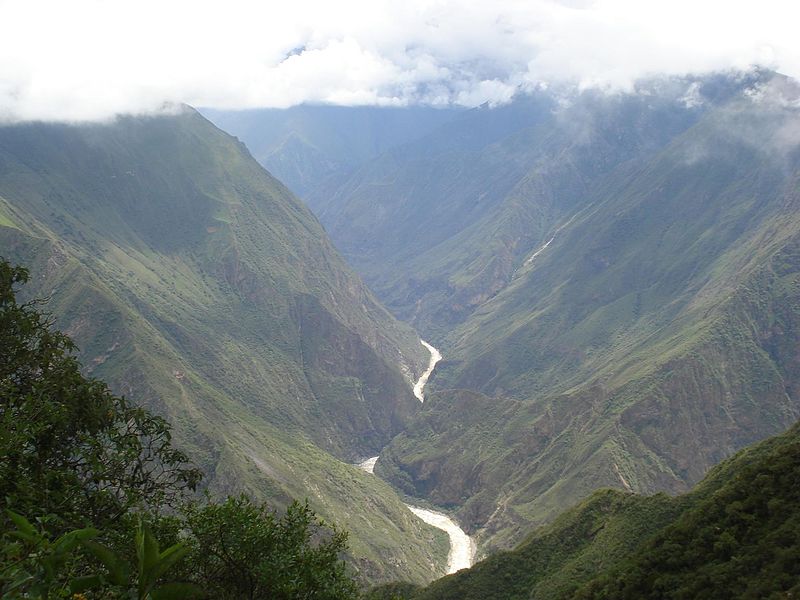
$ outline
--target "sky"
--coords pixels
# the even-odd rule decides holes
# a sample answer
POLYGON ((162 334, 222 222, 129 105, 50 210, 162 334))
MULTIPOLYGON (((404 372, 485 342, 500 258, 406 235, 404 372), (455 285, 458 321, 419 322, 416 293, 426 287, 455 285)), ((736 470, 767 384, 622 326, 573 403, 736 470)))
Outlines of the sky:
POLYGON ((179 103, 218 108, 286 107, 301 103, 403 105, 420 104, 473 106, 506 102, 518 89, 560 82, 615 91, 629 89, 637 78, 663 74, 678 75, 746 68, 758 64, 800 79, 800 0, 527 0, 426 0, 286 0, 282 2, 233 0, 0 0, 0 121, 50 120, 69 121, 104 120, 121 113, 157 112, 179 103))

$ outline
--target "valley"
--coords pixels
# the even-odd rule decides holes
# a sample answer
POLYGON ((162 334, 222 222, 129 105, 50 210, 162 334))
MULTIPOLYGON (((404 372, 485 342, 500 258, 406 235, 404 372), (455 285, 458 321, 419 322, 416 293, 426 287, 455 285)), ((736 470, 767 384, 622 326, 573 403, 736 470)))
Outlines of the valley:
POLYGON ((539 89, 500 106, 475 108, 355 165, 302 192, 339 249, 392 312, 415 327, 445 354, 428 381, 421 409, 370 466, 402 493, 448 508, 485 555, 515 546, 535 527, 549 523, 564 509, 604 486, 643 494, 687 492, 712 466, 744 446, 784 430, 800 417, 797 363, 788 345, 800 317, 791 298, 797 286, 796 242, 800 229, 797 219, 797 113, 788 99, 797 97, 796 83, 773 72, 754 70, 746 73, 638 81, 633 93, 610 95, 539 89))
POLYGON ((800 3, 593 0, 362 2, 205 2, 0 0, 0 313, 0 600, 743 600, 800 598, 800 35, 800 3))
POLYGON ((0 255, 31 269, 26 298, 46 298, 57 325, 74 339, 86 374, 104 379, 115 391, 171 420, 175 439, 206 474, 205 489, 217 497, 244 492, 282 508, 294 498, 308 498, 315 510, 330 521, 345 523, 350 533, 350 560, 364 581, 405 579, 424 583, 445 570, 448 539, 412 515, 389 485, 347 465, 360 456, 376 454, 420 407, 412 386, 430 359, 413 330, 393 319, 338 256, 314 217, 286 188, 256 164, 244 147, 187 107, 180 114, 162 117, 128 117, 112 123, 85 125, 34 124, 0 127, 0 255))
MULTIPOLYGON (((196 458, 212 498, 243 492, 281 508, 304 497, 319 515, 349 531, 348 567, 363 587, 400 581, 418 587, 451 573, 481 573, 482 563, 562 526, 568 506, 633 511, 623 494, 684 496, 718 464, 746 446, 783 432, 800 418, 800 370, 795 341, 800 328, 800 215, 797 85, 768 70, 742 74, 641 81, 635 93, 608 95, 595 91, 536 90, 501 105, 464 111, 300 110, 241 116, 206 111, 221 122, 235 124, 248 147, 187 106, 170 116, 120 118, 110 123, 79 125, 41 123, 0 126, 0 247, 3 256, 31 268, 25 298, 46 298, 55 323, 75 340, 85 372, 173 422, 176 441, 196 458), (278 166, 311 208, 259 165, 248 150, 250 134, 263 141, 261 160, 278 166), (685 102, 690 88, 704 101, 685 102), (350 147, 348 162, 333 160, 350 147), (381 133, 381 118, 396 124, 381 133)), ((651 500, 663 525, 684 505, 651 500)))
MULTIPOLYGON (((474 542, 458 525, 454 520, 442 513, 407 504, 407 508, 414 514, 426 523, 444 531, 448 534, 450 546, 447 564, 447 575, 472 566, 476 551, 474 542)), ((426 342, 421 340, 421 344, 431 353, 429 365, 414 385, 414 394, 422 403, 424 400, 424 388, 436 364, 442 357, 438 350, 426 342)), ((367 459, 357 465, 361 469, 370 474, 374 474, 374 468, 380 456, 376 456, 367 459)))

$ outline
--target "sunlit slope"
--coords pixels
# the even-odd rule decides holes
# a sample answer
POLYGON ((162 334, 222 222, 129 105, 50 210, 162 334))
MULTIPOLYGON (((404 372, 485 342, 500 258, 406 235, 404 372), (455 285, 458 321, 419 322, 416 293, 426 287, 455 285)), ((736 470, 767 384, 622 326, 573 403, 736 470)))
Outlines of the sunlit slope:
POLYGON ((179 442, 201 461, 212 491, 233 493, 243 489, 280 503, 307 495, 321 515, 352 531, 352 546, 363 571, 378 579, 406 574, 420 581, 432 575, 432 563, 443 565, 447 541, 412 517, 388 486, 365 477, 344 463, 376 453, 420 407, 411 390, 413 376, 423 369, 428 357, 413 331, 394 320, 339 258, 315 218, 276 180, 263 170, 239 143, 187 108, 173 117, 127 118, 103 126, 29 125, 0 128, 0 255, 30 266, 33 280, 25 293, 47 298, 58 325, 76 340, 88 372, 109 382, 115 390, 156 409, 174 422, 179 442))
POLYGON ((583 210, 530 265, 522 266, 509 286, 479 308, 467 322, 452 333, 430 385, 435 390, 412 426, 382 454, 379 473, 441 505, 459 506, 462 522, 490 543, 506 546, 534 523, 541 523, 599 487, 609 486, 641 492, 682 491, 702 477, 708 468, 743 446, 783 430, 800 416, 800 368, 795 347, 800 325, 800 195, 797 145, 800 115, 786 99, 796 92, 780 82, 711 111, 651 159, 625 164, 594 189, 583 210))
POLYGON ((744 450, 715 469, 690 493, 673 499, 663 494, 647 497, 611 490, 599 491, 582 503, 564 512, 552 524, 538 529, 513 551, 498 553, 470 569, 438 581, 410 597, 420 600, 560 599, 587 598, 680 598, 693 597, 758 598, 791 596, 800 591, 799 548, 796 542, 800 523, 800 428, 796 425, 786 433, 744 450))

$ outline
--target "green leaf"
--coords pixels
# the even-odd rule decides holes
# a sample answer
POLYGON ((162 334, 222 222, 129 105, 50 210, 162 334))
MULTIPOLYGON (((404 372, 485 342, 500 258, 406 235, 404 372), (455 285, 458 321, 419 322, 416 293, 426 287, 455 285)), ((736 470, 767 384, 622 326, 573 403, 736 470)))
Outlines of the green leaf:
POLYGON ((85 548, 106 567, 109 572, 111 582, 117 585, 126 585, 129 580, 130 568, 127 562, 117 556, 108 548, 98 543, 91 541, 83 541, 82 543, 85 548))
POLYGON ((6 510, 6 513, 11 520, 16 526, 19 532, 31 536, 36 536, 37 539, 41 539, 33 525, 23 516, 10 510, 6 510))
POLYGON ((86 528, 66 533, 55 541, 53 545, 53 550, 56 552, 70 552, 77 544, 95 537, 100 534, 99 530, 92 528, 86 528))
POLYGON ((158 587, 151 592, 151 596, 152 600, 187 600, 204 597, 204 591, 201 587, 194 584, 186 583, 168 583, 158 587))
POLYGON ((140 575, 148 572, 158 563, 160 554, 158 543, 147 526, 140 522, 136 534, 137 557, 139 561, 140 575))
POLYGON ((31 582, 35 581, 35 578, 27 572, 22 571, 15 574, 14 578, 11 582, 6 584, 3 589, 4 593, 3 599, 7 597, 13 598, 15 596, 11 592, 24 587, 31 582))
POLYGON ((138 592, 139 598, 143 598, 147 596, 149 590, 155 583, 157 578, 154 574, 158 564, 160 555, 158 542, 147 527, 140 518, 136 533, 136 544, 138 563, 139 582, 138 583, 138 592))
POLYGON ((30 534, 25 532, 19 531, 12 531, 9 535, 18 539, 34 544, 38 544, 42 542, 42 538, 37 534, 30 534))
POLYGON ((175 544, 160 554, 158 563, 150 574, 150 580, 155 581, 170 569, 175 564, 183 558, 188 552, 190 549, 180 542, 175 544))

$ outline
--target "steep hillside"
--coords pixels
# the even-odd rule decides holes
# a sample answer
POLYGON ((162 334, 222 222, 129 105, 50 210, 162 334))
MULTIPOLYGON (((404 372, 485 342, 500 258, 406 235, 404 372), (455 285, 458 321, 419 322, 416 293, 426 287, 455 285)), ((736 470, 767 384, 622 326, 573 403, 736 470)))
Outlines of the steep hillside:
POLYGON ((530 525, 550 520, 565 506, 606 485, 638 492, 685 491, 711 467, 743 446, 781 431, 800 416, 800 368, 796 348, 800 311, 797 299, 800 286, 800 152, 800 121, 794 84, 778 78, 711 110, 654 156, 623 164, 598 182, 585 199, 585 208, 544 248, 522 264, 510 284, 448 336, 444 356, 431 381, 434 392, 412 425, 383 452, 376 472, 442 506, 456 507, 465 529, 479 534, 483 549, 511 546, 530 525))
POLYGON ((309 497, 317 511, 351 531, 354 560, 372 580, 405 575, 422 582, 445 560, 446 541, 414 518, 388 486, 345 464, 375 453, 404 426, 419 408, 410 385, 428 359, 413 330, 394 321, 334 251, 317 221, 282 185, 257 165, 243 146, 188 108, 174 116, 120 119, 110 124, 76 126, 36 124, 0 128, 0 255, 31 268, 32 282, 26 294, 51 298, 47 307, 78 345, 88 372, 109 382, 113 389, 162 413, 175 425, 179 443, 198 457, 214 492, 248 491, 282 504, 290 497, 309 497))
POLYGON ((497 553, 470 569, 441 579, 422 591, 404 593, 406 597, 421 600, 559 599, 586 598, 747 598, 790 597, 800 592, 800 547, 797 542, 800 531, 800 426, 796 425, 786 433, 745 450, 715 468, 691 493, 673 498, 661 494, 649 498, 611 490, 598 491, 581 504, 565 512, 551 524, 537 530, 513 551, 497 553))
POLYGON ((525 258, 585 208, 595 186, 603 177, 627 161, 653 155, 705 113, 708 107, 741 89, 745 82, 733 77, 716 76, 701 80, 657 80, 641 82, 633 94, 576 93, 565 89, 549 89, 519 96, 507 106, 476 108, 418 141, 393 149, 359 169, 331 193, 327 188, 322 199, 311 196, 311 203, 336 244, 391 310, 437 341, 451 329, 464 321, 475 309, 507 285, 525 258))
POLYGON ((202 113, 219 127, 242 140, 260 163, 298 195, 306 199, 315 198, 319 200, 326 198, 325 190, 357 167, 393 147, 423 136, 435 127, 454 119, 462 110, 450 108, 408 107, 401 108, 364 106, 301 105, 285 109, 258 109, 235 111, 202 109, 202 113))

